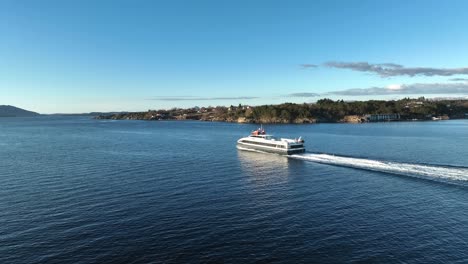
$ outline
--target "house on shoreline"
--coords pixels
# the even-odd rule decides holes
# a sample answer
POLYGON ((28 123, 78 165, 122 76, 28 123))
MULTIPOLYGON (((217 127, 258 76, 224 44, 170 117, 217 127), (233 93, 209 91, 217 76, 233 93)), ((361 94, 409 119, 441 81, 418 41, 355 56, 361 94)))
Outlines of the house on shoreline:
POLYGON ((369 114, 365 116, 365 117, 368 122, 375 122, 392 121, 396 121, 401 120, 401 118, 400 114, 369 114))

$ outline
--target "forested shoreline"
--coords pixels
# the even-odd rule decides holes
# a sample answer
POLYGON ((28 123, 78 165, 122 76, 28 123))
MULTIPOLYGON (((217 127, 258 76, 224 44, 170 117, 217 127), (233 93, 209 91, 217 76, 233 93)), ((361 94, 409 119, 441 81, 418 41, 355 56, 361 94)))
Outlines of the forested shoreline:
POLYGON ((432 100, 421 97, 417 99, 406 98, 399 100, 386 101, 380 100, 358 101, 348 102, 341 100, 322 99, 314 103, 305 103, 301 104, 287 103, 276 105, 264 105, 258 106, 240 105, 227 107, 223 106, 210 107, 176 108, 165 110, 149 110, 145 112, 122 113, 107 115, 101 115, 95 118, 100 119, 129 120, 191 120, 237 122, 242 123, 330 123, 349 122, 356 123, 369 121, 370 115, 384 115, 397 114, 400 121, 413 120, 426 120, 457 119, 466 118, 468 113, 468 100, 432 100))

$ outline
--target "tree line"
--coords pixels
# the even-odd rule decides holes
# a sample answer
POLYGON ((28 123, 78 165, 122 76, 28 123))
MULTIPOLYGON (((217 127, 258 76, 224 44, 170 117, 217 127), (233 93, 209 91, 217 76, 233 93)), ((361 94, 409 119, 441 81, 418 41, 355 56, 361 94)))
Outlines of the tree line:
POLYGON ((145 112, 131 113, 103 116, 97 118, 116 119, 146 119, 144 120, 185 119, 215 121, 240 122, 265 123, 301 123, 324 122, 345 122, 347 116, 355 116, 359 119, 371 114, 399 114, 402 120, 423 120, 441 116, 449 118, 464 118, 468 112, 468 100, 429 100, 421 97, 416 99, 406 98, 399 100, 386 101, 382 100, 354 101, 332 100, 327 98, 318 100, 316 103, 305 103, 301 104, 291 103, 285 103, 277 105, 246 106, 242 105, 227 107, 223 106, 200 108, 196 107, 187 109, 175 108, 168 110, 149 110, 145 112))

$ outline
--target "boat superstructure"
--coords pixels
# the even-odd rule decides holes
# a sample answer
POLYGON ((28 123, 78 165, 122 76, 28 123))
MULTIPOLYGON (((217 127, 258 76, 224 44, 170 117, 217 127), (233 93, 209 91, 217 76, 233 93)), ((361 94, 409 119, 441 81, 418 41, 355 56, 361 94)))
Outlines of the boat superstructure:
POLYGON ((279 138, 279 139, 271 135, 266 134, 265 130, 262 127, 258 129, 253 131, 249 136, 241 138, 237 142, 237 149, 256 150, 274 153, 290 155, 290 154, 301 153, 305 152, 304 144, 304 140, 300 137, 296 139, 279 138))

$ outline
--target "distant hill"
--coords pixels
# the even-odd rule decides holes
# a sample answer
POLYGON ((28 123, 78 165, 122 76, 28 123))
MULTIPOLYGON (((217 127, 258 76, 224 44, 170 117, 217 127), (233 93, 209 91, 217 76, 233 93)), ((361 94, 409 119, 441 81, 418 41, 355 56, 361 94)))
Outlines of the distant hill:
POLYGON ((12 106, 8 105, 0 105, 0 117, 26 117, 39 116, 40 114, 38 113, 26 110, 12 106))

